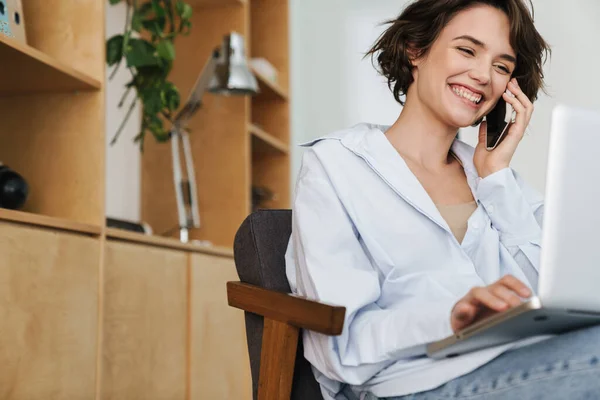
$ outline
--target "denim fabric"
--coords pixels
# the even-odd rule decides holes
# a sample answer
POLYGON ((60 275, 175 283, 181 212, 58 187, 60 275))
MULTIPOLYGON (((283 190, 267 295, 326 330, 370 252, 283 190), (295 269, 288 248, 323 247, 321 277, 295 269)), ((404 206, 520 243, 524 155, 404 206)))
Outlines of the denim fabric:
MULTIPOLYGON (((563 400, 600 399, 600 325, 563 334, 536 344, 505 353, 492 361, 469 374, 456 379, 436 389, 406 396, 389 398, 385 400, 426 400, 449 399, 490 400, 563 400)), ((367 400, 373 400, 378 398, 368 394, 360 398, 367 400)))

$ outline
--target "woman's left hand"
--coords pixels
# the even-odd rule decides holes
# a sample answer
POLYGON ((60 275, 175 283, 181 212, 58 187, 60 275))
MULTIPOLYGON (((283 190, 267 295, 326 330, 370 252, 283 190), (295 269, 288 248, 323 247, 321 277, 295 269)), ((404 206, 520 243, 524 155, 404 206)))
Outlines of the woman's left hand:
POLYGON ((522 139, 526 129, 530 121, 534 108, 533 104, 520 88, 514 77, 509 83, 507 88, 514 96, 514 97, 505 92, 502 94, 503 98, 507 103, 511 104, 516 113, 515 123, 511 123, 504 139, 494 150, 490 151, 486 150, 486 134, 487 124, 485 121, 481 123, 479 131, 479 138, 474 157, 474 163, 480 177, 484 178, 502 169, 508 167, 518 145, 522 139))

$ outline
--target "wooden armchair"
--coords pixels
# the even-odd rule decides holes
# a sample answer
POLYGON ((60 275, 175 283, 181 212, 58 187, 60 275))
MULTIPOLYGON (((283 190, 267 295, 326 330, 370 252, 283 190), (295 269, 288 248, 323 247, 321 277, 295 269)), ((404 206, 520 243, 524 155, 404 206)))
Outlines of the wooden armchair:
POLYGON ((285 262, 284 258, 291 232, 291 210, 261 210, 250 215, 242 224, 237 232, 234 245, 235 263, 241 282, 227 282, 228 305, 245 310, 246 327, 253 385, 253 396, 254 400, 289 399, 297 400, 316 399, 323 399, 319 386, 314 378, 311 367, 303 355, 301 329, 307 329, 329 335, 339 335, 342 331, 346 308, 327 305, 297 297, 289 294, 290 290, 285 272, 285 262))

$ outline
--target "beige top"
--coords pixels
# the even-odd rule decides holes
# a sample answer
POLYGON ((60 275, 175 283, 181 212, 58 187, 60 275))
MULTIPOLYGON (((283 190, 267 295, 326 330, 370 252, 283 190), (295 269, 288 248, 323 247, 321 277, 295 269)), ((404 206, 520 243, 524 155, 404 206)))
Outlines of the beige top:
POLYGON ((476 201, 471 201, 473 202, 453 205, 442 205, 436 204, 436 206, 444 219, 445 219, 458 242, 461 243, 467 231, 468 221, 469 218, 477 208, 476 201))

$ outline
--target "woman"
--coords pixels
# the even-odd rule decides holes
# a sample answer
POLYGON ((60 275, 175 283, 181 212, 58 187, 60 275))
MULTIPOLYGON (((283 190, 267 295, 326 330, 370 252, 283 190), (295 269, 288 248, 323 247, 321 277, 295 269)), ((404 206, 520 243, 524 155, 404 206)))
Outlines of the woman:
POLYGON ((430 399, 464 397, 489 399, 576 398, 583 393, 599 390, 597 360, 598 346, 588 339, 594 335, 594 328, 554 337, 535 337, 439 361, 425 357, 424 344, 446 337, 484 316, 513 307, 536 292, 539 261, 543 200, 508 166, 530 120, 538 91, 543 85, 542 63, 548 46, 536 30, 530 12, 523 0, 418 0, 411 3, 371 49, 398 102, 406 95, 402 113, 391 127, 363 124, 308 142, 296 188, 292 236, 286 257, 288 279, 293 292, 326 303, 342 305, 347 309, 343 333, 336 338, 304 331, 305 356, 311 363, 325 398, 347 399, 382 398, 430 399), (504 141, 491 152, 485 148, 485 122, 480 126, 479 144, 475 149, 455 139, 458 128, 478 124, 501 98, 512 105, 517 115, 504 141))

